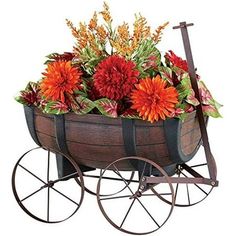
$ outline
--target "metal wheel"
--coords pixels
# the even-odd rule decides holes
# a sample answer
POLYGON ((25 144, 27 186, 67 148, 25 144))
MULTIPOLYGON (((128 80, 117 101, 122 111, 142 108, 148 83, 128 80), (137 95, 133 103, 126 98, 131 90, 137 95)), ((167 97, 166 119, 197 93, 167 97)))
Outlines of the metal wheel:
POLYGON ((76 163, 70 158, 65 156, 74 168, 74 172, 61 178, 58 178, 58 172, 56 162, 56 155, 49 150, 47 150, 40 148, 36 148, 27 152, 19 159, 14 168, 12 176, 12 189, 17 202, 24 211, 25 212, 36 220, 47 223, 58 223, 66 220, 72 216, 78 210, 82 203, 84 195, 83 177, 81 172, 76 163), (78 185, 79 182, 81 186, 78 185))
MULTIPOLYGON (((203 184, 183 184, 173 183, 174 190, 175 194, 175 206, 184 207, 192 206, 197 204, 203 201, 211 192, 213 188, 214 187, 209 185, 203 184)), ((203 162, 204 163, 198 163, 194 162, 191 164, 189 164, 189 167, 196 171, 200 174, 205 177, 209 175, 208 170, 207 163, 203 162)), ((177 165, 176 173, 172 176, 175 177, 182 177, 187 178, 194 177, 187 171, 186 171, 183 165, 177 165)), ((172 204, 172 202, 168 200, 165 196, 158 195, 160 199, 164 201, 169 204, 172 204)))
MULTIPOLYGON (((102 175, 103 169, 97 169, 95 170, 83 173, 84 181, 84 186, 85 191, 92 195, 97 195, 96 190, 97 186, 97 182, 101 175, 102 175)), ((103 177, 104 184, 110 185, 111 181, 120 181, 118 180, 117 179, 117 174, 113 171, 115 170, 107 170, 107 172, 105 176, 103 176, 103 177)), ((123 184, 121 184, 120 187, 118 187, 111 192, 109 189, 108 193, 105 188, 103 193, 100 193, 100 196, 112 196, 117 194, 121 192, 127 188, 127 186, 123 186, 123 184)), ((136 172, 132 171, 127 173, 128 175, 126 176, 127 180, 127 184, 129 185, 133 178, 135 173, 136 172)))
POLYGON ((122 158, 115 161, 106 167, 102 173, 98 182, 97 191, 97 200, 101 211, 110 224, 122 232, 139 235, 151 233, 162 227, 171 215, 174 205, 174 191, 170 179, 163 169, 153 162, 147 159, 139 157, 125 157, 127 158, 122 158), (113 169, 120 184, 126 187, 121 193, 108 197, 104 197, 99 194, 104 190, 104 188, 112 190, 116 183, 111 183, 109 187, 103 185, 104 180, 103 176, 105 176, 108 169, 113 169), (120 171, 117 166, 123 166, 122 162, 126 162, 138 161, 142 167, 140 172, 137 171, 129 185, 128 180, 125 176, 127 175, 126 171, 120 171), (140 181, 146 176, 152 176, 152 171, 158 170, 166 180, 166 183, 162 183, 157 185, 149 185, 145 188, 140 181), (160 194, 168 197, 169 201, 173 201, 171 205, 167 204, 158 198, 156 191, 160 194))

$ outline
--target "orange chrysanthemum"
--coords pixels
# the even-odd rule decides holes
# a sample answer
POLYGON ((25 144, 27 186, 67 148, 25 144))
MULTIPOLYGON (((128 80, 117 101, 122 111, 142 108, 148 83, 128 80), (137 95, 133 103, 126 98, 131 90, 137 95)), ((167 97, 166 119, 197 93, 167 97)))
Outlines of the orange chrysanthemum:
POLYGON ((176 89, 172 86, 167 87, 167 84, 159 75, 152 79, 147 78, 140 80, 139 84, 136 84, 136 89, 132 92, 131 97, 132 104, 133 104, 131 108, 136 110, 143 119, 143 120, 147 120, 152 123, 161 119, 165 121, 166 117, 171 117, 171 115, 175 110, 175 106, 178 102, 178 94, 176 89))
POLYGON ((48 100, 58 101, 65 102, 65 95, 66 93, 71 94, 73 94, 75 90, 81 89, 81 77, 82 73, 76 68, 72 66, 71 61, 54 61, 56 62, 49 63, 47 66, 46 70, 47 71, 42 74, 45 76, 40 84, 40 88, 43 96, 48 100))

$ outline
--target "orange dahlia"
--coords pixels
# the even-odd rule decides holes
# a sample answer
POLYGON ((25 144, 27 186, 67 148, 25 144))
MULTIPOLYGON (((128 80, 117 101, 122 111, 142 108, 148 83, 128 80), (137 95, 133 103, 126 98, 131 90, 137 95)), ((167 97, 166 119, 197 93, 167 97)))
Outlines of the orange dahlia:
POLYGON ((47 65, 46 72, 43 73, 44 77, 40 84, 40 88, 43 96, 45 96, 45 99, 49 100, 65 102, 65 95, 66 93, 71 94, 73 94, 75 90, 81 89, 81 77, 82 73, 76 68, 72 66, 71 61, 54 61, 56 62, 52 62, 47 65))
POLYGON ((131 108, 136 110, 143 119, 143 120, 147 120, 152 123, 160 119, 164 120, 172 115, 175 110, 175 106, 178 102, 178 93, 176 89, 172 86, 167 87, 167 83, 159 75, 152 79, 147 78, 140 80, 139 84, 136 84, 136 89, 132 91, 131 98, 132 104, 131 108))
POLYGON ((118 100, 123 98, 129 95, 134 87, 134 84, 138 82, 139 71, 134 67, 136 67, 135 63, 117 55, 112 55, 100 62, 96 68, 94 76, 93 75, 94 81, 94 86, 101 96, 111 99, 118 100))

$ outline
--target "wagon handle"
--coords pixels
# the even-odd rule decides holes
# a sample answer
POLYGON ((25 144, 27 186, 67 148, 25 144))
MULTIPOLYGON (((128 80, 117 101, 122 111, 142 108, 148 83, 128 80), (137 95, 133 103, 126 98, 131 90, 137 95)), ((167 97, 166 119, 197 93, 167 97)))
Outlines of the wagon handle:
POLYGON ((195 69, 190 43, 187 27, 195 25, 193 23, 179 22, 181 23, 177 26, 173 27, 173 29, 180 29, 181 31, 184 48, 188 67, 188 70, 190 77, 192 87, 195 93, 196 98, 200 101, 200 104, 196 107, 197 115, 199 123, 202 139, 205 153, 208 166, 209 173, 212 180, 216 180, 216 175, 217 171, 215 161, 213 156, 211 150, 208 138, 208 135, 205 122, 202 108, 201 104, 201 100, 198 86, 195 69))

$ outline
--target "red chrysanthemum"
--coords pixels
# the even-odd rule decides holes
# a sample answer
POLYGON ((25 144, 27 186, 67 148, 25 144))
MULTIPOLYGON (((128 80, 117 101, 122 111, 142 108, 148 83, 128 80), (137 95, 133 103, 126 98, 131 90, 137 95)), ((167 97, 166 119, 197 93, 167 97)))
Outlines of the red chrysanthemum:
POLYGON ((175 106, 178 102, 178 93, 175 87, 171 86, 167 87, 167 83, 159 75, 152 79, 147 78, 140 80, 139 84, 136 84, 136 89, 132 92, 131 97, 132 104, 131 108, 137 110, 139 116, 143 118, 143 120, 147 120, 151 122, 157 121, 160 119, 164 120, 172 115, 175 110, 175 106))
POLYGON ((66 93, 71 94, 73 94, 75 90, 81 89, 81 77, 82 73, 78 70, 78 68, 72 66, 71 61, 65 62, 67 61, 56 61, 48 64, 46 70, 47 71, 42 74, 45 76, 40 84, 41 93, 47 100, 60 101, 64 103, 65 101, 65 95, 66 93))
POLYGON ((177 67, 187 72, 188 70, 187 61, 182 59, 182 58, 177 56, 173 51, 169 50, 169 54, 167 53, 166 52, 165 57, 172 65, 177 67))
POLYGON ((121 57, 117 55, 113 55, 100 62, 96 68, 94 76, 93 75, 94 81, 94 86, 103 98, 104 97, 111 99, 118 100, 123 98, 129 95, 131 91, 134 87, 134 84, 138 82, 139 70, 135 69, 135 65, 132 61, 128 61, 121 57))

